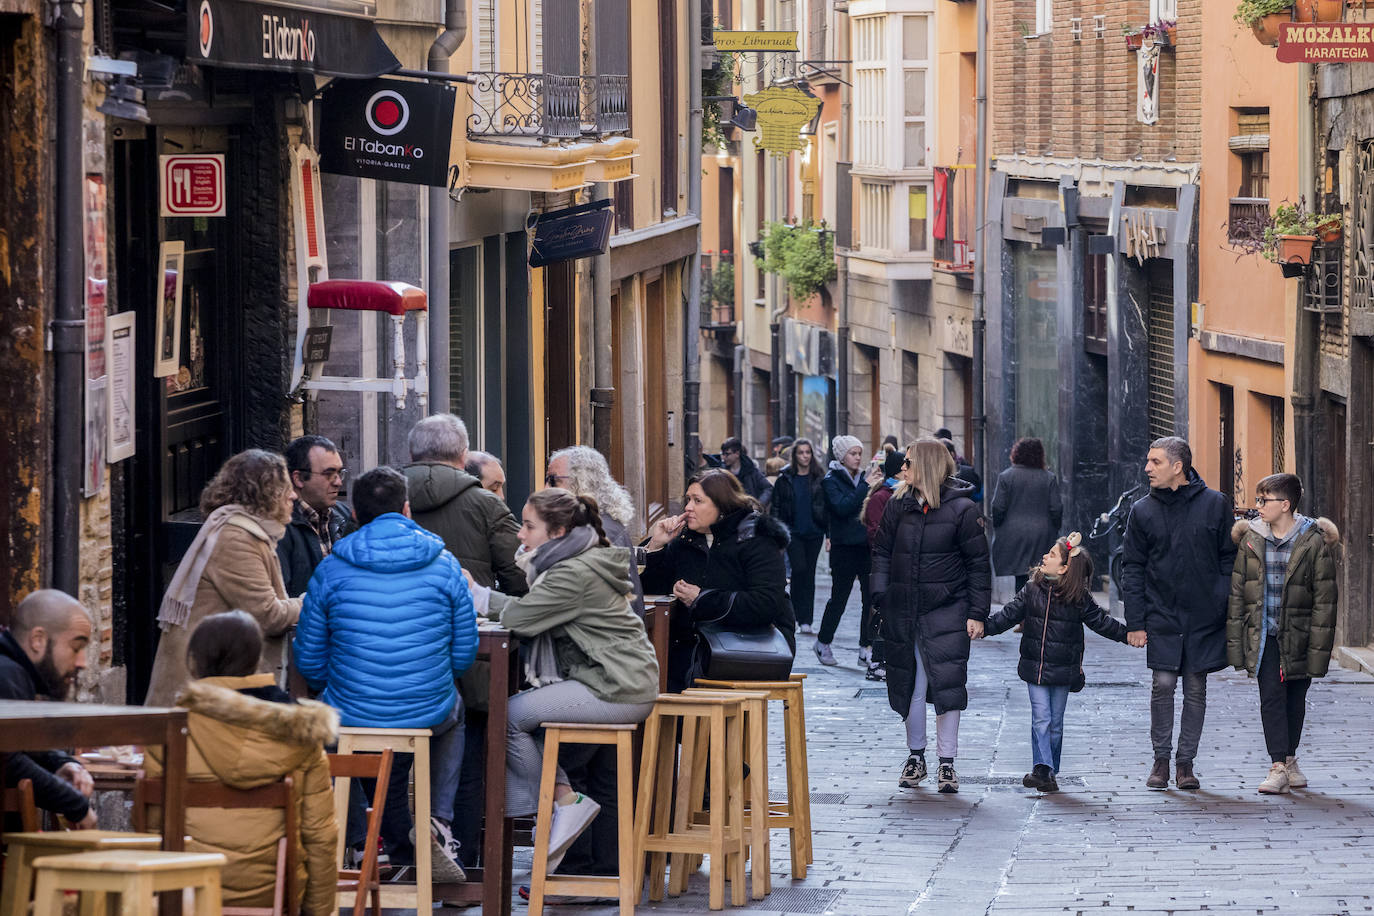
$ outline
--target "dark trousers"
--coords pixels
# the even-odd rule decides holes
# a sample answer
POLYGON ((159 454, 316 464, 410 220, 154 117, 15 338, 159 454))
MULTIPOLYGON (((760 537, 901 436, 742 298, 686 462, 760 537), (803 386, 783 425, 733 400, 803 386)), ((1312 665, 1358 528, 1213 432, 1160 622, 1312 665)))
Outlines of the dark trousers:
POLYGON ((466 745, 460 775, 458 793, 454 803, 453 837, 459 842, 459 861, 465 868, 478 866, 481 847, 480 839, 485 809, 484 779, 485 775, 487 711, 468 711, 466 718, 466 745))
POLYGON ((1266 638, 1265 647, 1257 673, 1262 723, 1266 746, 1272 762, 1284 762, 1287 757, 1296 756, 1305 717, 1305 702, 1311 678, 1298 678, 1280 679, 1280 649, 1275 636, 1266 638))
MULTIPOLYGON (((1181 677, 1183 682, 1183 700, 1180 721, 1176 759, 1178 763, 1192 763, 1196 756, 1206 713, 1206 674, 1184 672, 1181 677)), ((1180 677, 1178 672, 1154 670, 1152 674, 1151 715, 1151 736, 1155 759, 1168 759, 1172 750, 1174 699, 1180 677)))
POLYGON ((569 848, 558 870, 558 874, 613 875, 619 873, 618 842, 617 752, 614 746, 568 745, 560 748, 559 760, 573 789, 584 794, 601 805, 601 812, 588 828, 569 848))
POLYGON ((812 625, 814 614, 815 577, 818 560, 824 538, 822 534, 802 537, 794 536, 788 545, 787 553, 791 569, 789 588, 791 601, 797 624, 812 625))
POLYGON ((832 594, 825 609, 818 641, 827 645, 832 642, 856 579, 860 588, 862 611, 859 642, 862 648, 871 644, 871 600, 869 588, 869 577, 871 570, 871 556, 867 545, 831 545, 832 594))
MULTIPOLYGON (((411 838, 412 820, 409 809, 409 778, 413 760, 413 754, 394 754, 380 831, 382 842, 393 866, 414 864, 414 850, 411 838)), ((375 780, 359 779, 353 781, 350 793, 346 836, 349 845, 360 849, 366 837, 366 810, 371 804, 375 787, 375 780)))

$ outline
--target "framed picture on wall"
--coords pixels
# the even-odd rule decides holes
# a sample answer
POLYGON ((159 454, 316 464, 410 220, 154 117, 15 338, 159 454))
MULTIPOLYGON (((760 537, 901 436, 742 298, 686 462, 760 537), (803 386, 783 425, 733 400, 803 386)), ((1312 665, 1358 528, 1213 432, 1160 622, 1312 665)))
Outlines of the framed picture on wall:
POLYGON ((182 318, 182 300, 185 254, 183 241, 166 241, 160 246, 161 283, 158 294, 155 340, 155 377, 160 378, 177 375, 180 365, 180 349, 182 318))

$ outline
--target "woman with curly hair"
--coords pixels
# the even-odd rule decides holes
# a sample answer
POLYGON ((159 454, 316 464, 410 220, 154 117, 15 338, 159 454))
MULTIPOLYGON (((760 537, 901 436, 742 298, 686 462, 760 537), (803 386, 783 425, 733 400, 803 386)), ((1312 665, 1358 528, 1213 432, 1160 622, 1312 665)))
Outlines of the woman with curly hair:
MULTIPOLYGON (((615 547, 631 548, 635 546, 628 532, 636 520, 636 511, 628 490, 613 478, 608 462, 602 454, 590 446, 576 445, 555 451, 549 459, 546 481, 547 487, 562 487, 576 495, 590 497, 596 501, 607 540, 615 547)), ((635 611, 641 617, 645 615, 644 592, 640 581, 639 570, 633 551, 628 569, 632 585, 635 611)))
POLYGON ((191 632, 207 616, 231 610, 245 610, 259 623, 266 637, 259 671, 277 673, 282 665, 284 634, 298 620, 302 598, 287 598, 275 547, 291 517, 295 494, 282 455, 253 448, 231 457, 201 493, 200 510, 205 521, 173 577, 159 609, 158 621, 161 633, 145 704, 168 707, 190 678, 185 659, 191 632))

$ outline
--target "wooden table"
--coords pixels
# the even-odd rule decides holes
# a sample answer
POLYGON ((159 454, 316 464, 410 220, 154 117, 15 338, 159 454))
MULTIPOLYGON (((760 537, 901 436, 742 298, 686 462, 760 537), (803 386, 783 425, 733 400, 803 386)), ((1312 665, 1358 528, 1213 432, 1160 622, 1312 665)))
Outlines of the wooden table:
POLYGON ((644 623, 654 649, 659 667, 659 693, 666 692, 668 680, 668 654, 671 630, 671 621, 676 609, 683 607, 672 595, 644 595, 645 611, 644 623))
MULTIPOLYGON (((468 880, 466 884, 434 884, 433 891, 434 900, 481 902, 483 916, 509 916, 511 910, 514 833, 512 819, 506 816, 506 752, 509 697, 519 688, 518 641, 509 631, 496 624, 480 627, 477 659, 490 662, 490 684, 487 717, 485 775, 485 806, 481 861, 483 867, 465 869, 468 880)), ((417 850, 417 855, 428 853, 417 850)))
MULTIPOLYGON (((187 714, 185 710, 72 703, 31 702, 0 700, 0 753, 46 750, 115 744, 160 745, 164 747, 163 838, 162 848, 171 852, 184 849, 185 815, 183 788, 186 778, 186 758, 187 714)), ((162 913, 180 914, 181 896, 168 893, 162 901, 162 913)))

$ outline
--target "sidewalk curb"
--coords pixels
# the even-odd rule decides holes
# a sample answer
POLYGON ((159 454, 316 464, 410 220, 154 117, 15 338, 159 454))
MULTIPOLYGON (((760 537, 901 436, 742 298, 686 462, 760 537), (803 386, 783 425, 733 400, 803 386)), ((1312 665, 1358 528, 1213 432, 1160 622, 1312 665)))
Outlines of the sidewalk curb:
POLYGON ((1340 646, 1335 649, 1336 660, 1342 668, 1361 671, 1369 675, 1374 675, 1374 648, 1340 646))

